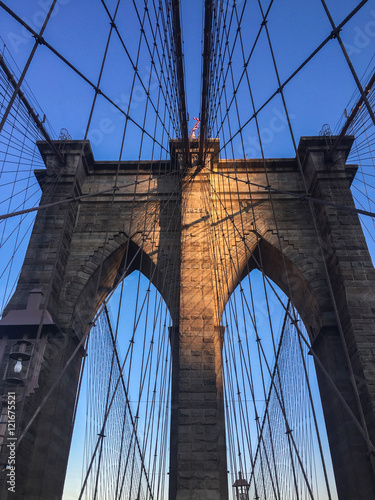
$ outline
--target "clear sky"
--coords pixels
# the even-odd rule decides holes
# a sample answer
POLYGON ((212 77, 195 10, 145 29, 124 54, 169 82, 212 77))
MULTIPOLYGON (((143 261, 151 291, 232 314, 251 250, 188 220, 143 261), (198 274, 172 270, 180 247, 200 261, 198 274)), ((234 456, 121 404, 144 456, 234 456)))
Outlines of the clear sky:
MULTIPOLYGON (((355 90, 355 85, 336 41, 332 40, 284 90, 293 120, 296 136, 317 134, 325 122, 334 130, 355 90)), ((66 127, 73 138, 80 138, 84 134, 93 92, 84 82, 45 48, 40 46, 27 74, 27 81, 57 134, 62 127, 66 127)), ((78 3, 71 0, 58 0, 56 12, 45 32, 45 38, 84 74, 93 81, 97 79, 109 26, 107 17, 100 3, 93 7, 93 1, 83 0, 78 3)), ((322 40, 330 33, 331 29, 319 0, 310 0, 306 2, 275 2, 270 14, 268 23, 282 80, 288 77, 322 40)), ((181 1, 185 64, 185 78, 190 126, 195 122, 191 119, 200 112, 202 32, 203 6, 201 0, 181 1)), ((375 8, 369 3, 346 25, 341 34, 358 75, 362 77, 373 55, 375 40, 375 8)), ((107 102, 100 102, 90 132, 96 158, 115 158, 121 118, 107 102)), ((120 53, 118 43, 114 40, 101 86, 117 103, 126 102, 130 77, 129 64, 120 53)), ((278 86, 266 44, 262 39, 254 56, 250 70, 256 104, 260 106, 278 86)), ((270 156, 288 153, 289 144, 280 120, 276 120, 283 111, 280 99, 276 98, 260 116, 262 126, 264 133, 270 156), (269 129, 273 122, 277 130, 269 129)), ((33 46, 33 39, 7 13, 1 12, 1 36, 21 68, 33 46)), ((23 2, 9 0, 7 4, 34 28, 40 27, 48 2, 41 1, 23 2)), ((128 8, 125 15, 120 16, 129 50, 134 58, 138 36, 133 10, 128 8)), ((248 1, 244 37, 250 46, 260 22, 259 8, 248 1)), ((327 2, 338 25, 358 2, 352 0, 338 2, 332 1, 327 2)), ((151 68, 145 56, 139 67, 140 76, 145 79, 151 68)), ((135 118, 142 108, 144 96, 139 95, 131 111, 135 118)), ((250 128, 246 137, 249 156, 257 152, 251 145, 252 132, 250 128)), ((153 86, 150 93, 156 95, 157 88, 153 86)), ((239 10, 245 2, 241 1, 237 3, 239 10)), ((112 6, 116 3, 112 1, 107 4, 112 6)), ((246 106, 242 114, 246 117, 246 106)))

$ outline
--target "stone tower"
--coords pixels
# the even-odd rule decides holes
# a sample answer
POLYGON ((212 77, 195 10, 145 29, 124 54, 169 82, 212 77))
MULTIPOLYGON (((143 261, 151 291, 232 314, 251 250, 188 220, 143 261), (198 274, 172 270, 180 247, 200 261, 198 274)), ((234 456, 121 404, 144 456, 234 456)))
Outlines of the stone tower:
MULTIPOLYGON (((82 342, 101 303, 123 276, 137 268, 152 280, 168 305, 173 321, 170 337, 173 358, 170 463, 170 500, 206 499, 227 500, 228 493, 221 350, 225 332, 219 322, 228 297, 251 269, 259 268, 289 296, 305 324, 317 362, 317 372, 339 498, 368 500, 375 497, 374 455, 375 429, 374 313, 375 275, 357 214, 339 207, 355 207, 349 190, 356 168, 344 165, 352 143, 350 136, 341 141, 339 162, 326 164, 326 138, 311 137, 300 140, 298 152, 309 194, 324 203, 314 203, 312 217, 304 186, 296 158, 264 160, 218 160, 219 140, 206 141, 205 167, 183 177, 178 168, 182 144, 171 140, 171 160, 163 162, 122 162, 118 172, 118 189, 113 189, 117 163, 95 161, 88 141, 66 141, 64 152, 66 165, 62 167, 46 142, 38 144, 47 169, 35 172, 43 190, 41 205, 52 204, 38 213, 16 290, 0 323, 1 334, 0 349, 1 395, 3 399, 1 463, 6 465, 9 455, 7 428, 9 394, 14 398, 18 438, 29 426, 16 450, 16 497, 9 492, 9 498, 61 499, 72 431, 72 419, 83 351, 82 342), (226 245, 237 246, 237 266, 232 265, 226 245), (219 268, 214 264, 217 250, 223 257, 219 268), (225 275, 225 293, 216 293, 225 275), (72 196, 77 198, 69 203, 55 203, 72 196), (264 186, 273 186, 272 200, 264 186), (147 221, 158 221, 148 228, 147 221)), ((8 498, 7 470, 2 471, 1 498, 8 498)), ((198 141, 189 141, 193 161, 198 149, 198 141)))

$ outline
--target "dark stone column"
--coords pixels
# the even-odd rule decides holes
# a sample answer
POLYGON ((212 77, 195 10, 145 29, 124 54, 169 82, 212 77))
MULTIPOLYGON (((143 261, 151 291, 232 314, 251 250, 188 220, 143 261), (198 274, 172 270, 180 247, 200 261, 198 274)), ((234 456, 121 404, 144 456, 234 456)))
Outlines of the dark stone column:
MULTIPOLYGON (((41 291, 33 291, 26 310, 12 310, 0 321, 1 353, 0 370, 2 379, 0 388, 2 401, 2 416, 8 416, 8 424, 14 416, 15 429, 3 424, 0 460, 5 469, 0 472, 0 495, 1 499, 56 500, 61 499, 63 490, 72 431, 72 420, 83 350, 79 350, 59 381, 59 377, 63 371, 67 361, 76 349, 78 341, 74 336, 58 330, 47 310, 44 314, 42 309, 32 307, 33 295, 41 295, 41 291), (15 494, 9 489, 8 477, 10 452, 9 443, 15 443, 15 494), (14 413, 7 414, 9 394, 14 394, 14 413), (20 442, 20 436, 33 418, 31 425, 20 442), (43 400, 56 382, 56 387, 45 402, 43 400), (14 366, 19 360, 22 366, 20 373, 14 366)), ((40 306, 40 301, 33 305, 40 306)))
POLYGON ((317 366, 317 371, 338 493, 340 500, 375 498, 375 470, 374 466, 375 416, 375 274, 358 216, 354 211, 350 212, 346 208, 356 208, 349 188, 357 168, 345 164, 353 138, 347 137, 342 142, 333 162, 326 163, 326 154, 329 147, 324 138, 305 138, 301 140, 300 149, 305 174, 311 195, 336 205, 313 205, 324 256, 327 272, 322 267, 322 276, 331 287, 330 300, 322 304, 323 309, 322 328, 314 333, 313 349, 328 372, 351 410, 363 427, 369 439, 365 439, 339 400, 337 395, 317 366))
MULTIPOLYGON (((79 343, 77 333, 59 324, 59 314, 63 313, 71 319, 72 313, 59 298, 64 282, 78 210, 78 203, 63 203, 38 212, 16 290, 7 307, 3 318, 0 322, 0 333, 3 345, 0 361, 0 391, 4 405, 9 391, 16 393, 16 422, 18 439, 37 411, 36 417, 16 450, 16 497, 10 491, 9 498, 19 498, 50 500, 60 499, 62 495, 72 433, 72 421, 83 350, 79 350, 59 381, 57 381, 67 362, 79 343), (10 377, 10 372, 14 372, 12 365, 12 352, 18 350, 21 344, 26 351, 23 369, 18 377, 10 377), (42 402, 56 382, 57 385, 45 403, 42 402)), ((46 166, 46 170, 38 170, 35 174, 43 189, 41 205, 52 204, 69 197, 81 194, 81 185, 86 175, 86 169, 91 153, 89 145, 80 141, 72 141, 65 147, 66 166, 60 165, 52 151, 46 143, 39 144, 46 166)), ((1 459, 3 464, 7 464, 7 451, 4 444, 9 436, 4 437, 1 459)), ((6 499, 8 494, 6 481, 0 485, 0 497, 6 499)))
MULTIPOLYGON (((373 470, 373 461, 374 457, 368 450, 365 439, 361 434, 353 419, 343 405, 332 385, 322 371, 320 367, 316 364, 317 375, 331 453, 338 495, 340 500, 348 500, 355 499, 362 500, 375 498, 375 476, 373 470)), ((312 347, 317 356, 342 396, 359 422, 360 417, 346 359, 339 333, 337 327, 327 327, 322 329, 312 347)))

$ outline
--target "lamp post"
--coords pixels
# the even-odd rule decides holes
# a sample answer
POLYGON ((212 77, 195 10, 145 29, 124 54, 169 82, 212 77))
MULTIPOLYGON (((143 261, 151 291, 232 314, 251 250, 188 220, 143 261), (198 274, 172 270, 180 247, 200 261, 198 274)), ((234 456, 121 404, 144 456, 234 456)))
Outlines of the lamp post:
POLYGON ((249 500, 249 484, 246 480, 246 479, 242 478, 242 474, 240 470, 238 473, 239 478, 234 482, 233 487, 235 488, 236 496, 236 500, 249 500))

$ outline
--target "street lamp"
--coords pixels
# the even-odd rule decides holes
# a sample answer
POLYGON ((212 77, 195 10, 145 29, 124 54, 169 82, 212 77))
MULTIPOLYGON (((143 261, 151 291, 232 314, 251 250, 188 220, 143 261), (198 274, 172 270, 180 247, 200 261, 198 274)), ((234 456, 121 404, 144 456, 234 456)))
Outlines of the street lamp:
POLYGON ((31 349, 32 345, 30 341, 25 340, 21 340, 12 345, 11 351, 9 355, 11 362, 11 368, 8 374, 7 378, 8 382, 15 383, 22 383, 22 382, 26 375, 27 369, 27 362, 25 367, 25 362, 29 361, 31 357, 31 349))
POLYGON ((242 474, 240 470, 238 473, 239 478, 234 482, 233 487, 235 488, 236 494, 236 499, 239 500, 249 500, 249 484, 246 480, 246 479, 242 478, 242 474))

